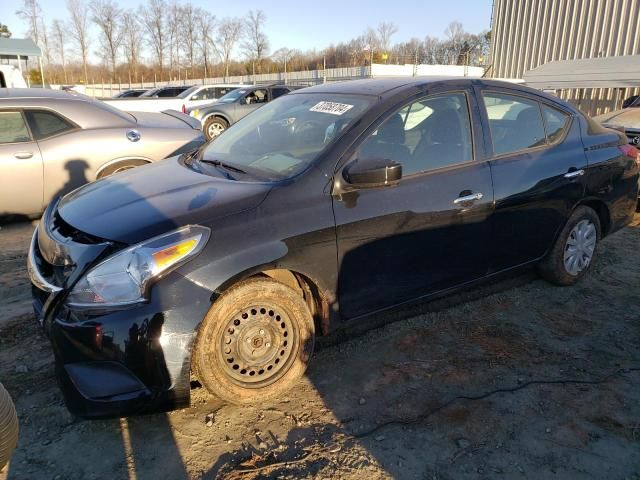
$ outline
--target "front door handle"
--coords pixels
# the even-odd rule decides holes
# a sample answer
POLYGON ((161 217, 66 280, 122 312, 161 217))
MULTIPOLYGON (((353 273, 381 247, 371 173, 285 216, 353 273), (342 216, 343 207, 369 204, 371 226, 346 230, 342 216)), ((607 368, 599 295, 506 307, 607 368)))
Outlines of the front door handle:
POLYGON ((571 178, 575 178, 581 176, 583 176, 585 172, 583 171, 585 170, 582 169, 578 170, 574 170, 564 174, 564 178, 571 179, 571 178))
POLYGON ((483 194, 479 192, 473 194, 462 196, 457 198, 452 202, 456 205, 474 202, 483 198, 483 194))
POLYGON ((19 152, 14 154, 14 157, 18 159, 28 159, 33 157, 33 153, 31 152, 19 152))

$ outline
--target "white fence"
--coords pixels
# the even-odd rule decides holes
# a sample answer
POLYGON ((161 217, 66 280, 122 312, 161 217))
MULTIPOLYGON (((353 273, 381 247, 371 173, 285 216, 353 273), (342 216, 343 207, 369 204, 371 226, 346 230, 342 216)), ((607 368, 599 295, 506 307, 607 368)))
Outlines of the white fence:
POLYGON ((416 76, 438 76, 481 77, 484 73, 484 68, 480 67, 449 65, 399 65, 373 64, 373 68, 369 67, 348 67, 317 70, 250 75, 193 79, 182 79, 174 81, 154 82, 95 84, 78 89, 89 96, 106 98, 131 88, 150 88, 174 85, 192 85, 229 83, 234 84, 256 84, 260 85, 277 83, 309 86, 328 82, 377 77, 416 76))

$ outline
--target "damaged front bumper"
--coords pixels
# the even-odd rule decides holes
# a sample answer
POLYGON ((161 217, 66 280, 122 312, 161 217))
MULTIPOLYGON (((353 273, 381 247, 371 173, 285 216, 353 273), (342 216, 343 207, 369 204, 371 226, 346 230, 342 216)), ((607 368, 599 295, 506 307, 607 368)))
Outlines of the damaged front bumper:
POLYGON ((52 213, 56 210, 54 205, 48 209, 33 237, 28 257, 28 270, 32 285, 34 312, 51 340, 56 362, 56 372, 67 406, 72 413, 86 417, 117 417, 149 412, 165 411, 188 406, 190 399, 190 362, 196 328, 210 306, 211 292, 192 282, 177 270, 151 287, 148 301, 125 308, 83 309, 66 305, 65 299, 72 287, 87 270, 113 251, 114 245, 109 242, 83 238, 81 242, 75 241, 73 231, 52 213))

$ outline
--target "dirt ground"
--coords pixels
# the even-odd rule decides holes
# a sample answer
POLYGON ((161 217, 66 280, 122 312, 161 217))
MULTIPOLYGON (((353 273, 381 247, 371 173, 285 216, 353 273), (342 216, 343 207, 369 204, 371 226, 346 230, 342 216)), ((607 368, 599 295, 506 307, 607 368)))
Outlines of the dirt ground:
POLYGON ((77 420, 67 413, 54 379, 50 346, 32 318, 24 258, 33 226, 27 224, 3 226, 0 233, 0 378, 15 400, 21 424, 20 442, 10 465, 0 475, 0 479, 248 479, 273 478, 384 479, 579 478, 640 480, 640 218, 638 214, 633 225, 604 240, 593 273, 575 288, 556 288, 530 274, 444 302, 450 306, 424 305, 386 315, 382 320, 398 320, 353 339, 323 347, 317 352, 305 378, 285 398, 255 407, 224 406, 201 388, 193 388, 193 407, 172 413, 102 421, 77 420))

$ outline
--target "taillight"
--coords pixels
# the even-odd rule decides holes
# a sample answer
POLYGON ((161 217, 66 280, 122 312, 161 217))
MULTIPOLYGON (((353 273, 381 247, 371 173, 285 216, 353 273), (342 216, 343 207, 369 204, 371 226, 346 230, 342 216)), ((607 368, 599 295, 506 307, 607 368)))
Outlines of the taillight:
POLYGON ((186 108, 184 104, 182 106, 182 113, 186 113, 184 114, 188 113, 186 112, 186 108))
POLYGON ((635 159, 637 164, 640 166, 640 149, 639 151, 636 147, 626 144, 628 145, 623 145, 619 146, 619 149, 624 155, 629 157, 635 159))

